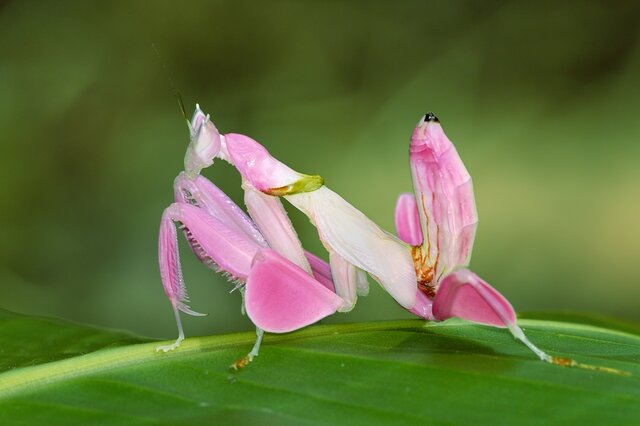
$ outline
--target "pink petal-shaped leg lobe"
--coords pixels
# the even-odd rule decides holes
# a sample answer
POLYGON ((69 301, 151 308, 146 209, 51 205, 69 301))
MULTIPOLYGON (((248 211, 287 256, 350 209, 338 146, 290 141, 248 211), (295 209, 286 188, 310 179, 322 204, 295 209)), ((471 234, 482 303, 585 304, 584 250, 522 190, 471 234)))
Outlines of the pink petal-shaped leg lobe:
POLYGON ((433 307, 433 314, 438 321, 453 317, 456 317, 471 321, 498 327, 506 327, 516 320, 515 313, 510 303, 492 287, 468 269, 462 269, 447 275, 440 284, 435 297, 433 307))
POLYGON ((422 244, 423 240, 422 231, 420 225, 420 220, 418 208, 413 194, 409 193, 403 193, 398 198, 395 211, 395 224, 398 237, 406 243, 412 246, 418 246, 422 244))
POLYGON ((248 316, 256 326, 268 332, 281 333, 289 332, 308 325, 336 312, 343 302, 341 298, 314 279, 302 269, 287 260, 271 249, 262 249, 255 257, 247 281, 245 293, 245 306, 248 316))
POLYGON ((456 317, 475 322, 508 329, 516 339, 520 340, 542 360, 548 362, 553 362, 552 358, 532 343, 517 324, 514 310, 510 303, 495 289, 468 269, 461 269, 446 276, 440 284, 433 303, 433 314, 436 320, 444 320, 452 317, 456 317))

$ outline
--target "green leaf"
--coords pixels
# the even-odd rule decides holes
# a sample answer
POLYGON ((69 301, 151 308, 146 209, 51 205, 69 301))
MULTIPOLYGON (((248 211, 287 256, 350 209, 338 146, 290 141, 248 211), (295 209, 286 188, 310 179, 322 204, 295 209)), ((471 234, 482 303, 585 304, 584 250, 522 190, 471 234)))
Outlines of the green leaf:
POLYGON ((0 312, 0 423, 33 425, 118 424, 346 424, 350 425, 397 424, 596 424, 635 424, 640 417, 640 335, 604 327, 604 318, 597 318, 599 326, 534 319, 519 321, 532 341, 553 355, 575 358, 578 362, 626 371, 630 376, 597 371, 544 364, 503 330, 453 320, 431 324, 416 320, 389 322, 314 326, 291 334, 266 336, 259 358, 239 373, 230 371, 228 365, 248 352, 254 340, 254 333, 247 333, 186 339, 178 350, 166 354, 154 351, 159 344, 118 332, 106 331, 55 320, 20 316, 0 312))

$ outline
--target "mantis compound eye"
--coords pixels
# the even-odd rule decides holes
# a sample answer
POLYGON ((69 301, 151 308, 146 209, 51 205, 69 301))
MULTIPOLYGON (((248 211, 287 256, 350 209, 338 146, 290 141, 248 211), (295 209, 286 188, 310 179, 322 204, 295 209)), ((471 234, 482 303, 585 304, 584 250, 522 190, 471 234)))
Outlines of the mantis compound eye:
POLYGON ((432 112, 429 112, 421 119, 420 124, 422 124, 430 122, 439 122, 439 120, 436 115, 432 112))

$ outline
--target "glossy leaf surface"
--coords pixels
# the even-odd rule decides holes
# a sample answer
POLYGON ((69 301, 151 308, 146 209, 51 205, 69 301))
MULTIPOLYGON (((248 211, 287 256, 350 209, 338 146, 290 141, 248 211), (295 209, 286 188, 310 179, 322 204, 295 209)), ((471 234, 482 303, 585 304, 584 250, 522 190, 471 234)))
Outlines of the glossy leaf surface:
MULTIPOLYGON (((526 348, 512 339, 506 331, 453 320, 442 323, 427 323, 417 320, 390 322, 313 326, 294 333, 267 336, 259 357, 241 372, 231 372, 227 366, 250 350, 255 334, 247 333, 186 339, 178 350, 165 354, 154 351, 158 344, 117 332, 105 331, 59 321, 0 313, 0 411, 3 424, 202 424, 337 424, 360 425, 383 424, 496 424, 584 423, 633 424, 640 416, 640 338, 629 324, 624 332, 606 328, 606 319, 597 319, 598 326, 546 320, 524 319, 519 322, 533 341, 555 356, 571 356, 580 362, 627 371, 631 376, 549 365, 536 360, 526 348)), ((586 317, 574 317, 582 322, 590 322, 586 317)))

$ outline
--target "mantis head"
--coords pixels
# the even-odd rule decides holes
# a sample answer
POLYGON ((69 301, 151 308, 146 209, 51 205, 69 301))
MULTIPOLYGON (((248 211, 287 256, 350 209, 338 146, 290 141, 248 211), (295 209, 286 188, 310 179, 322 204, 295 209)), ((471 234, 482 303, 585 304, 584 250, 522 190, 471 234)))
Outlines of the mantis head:
POLYGON ((190 122, 188 123, 190 132, 190 142, 187 149, 184 160, 185 171, 188 178, 192 180, 196 178, 202 169, 211 166, 215 157, 219 154, 221 147, 221 136, 218 130, 210 119, 209 115, 205 115, 197 104, 196 109, 190 122))

